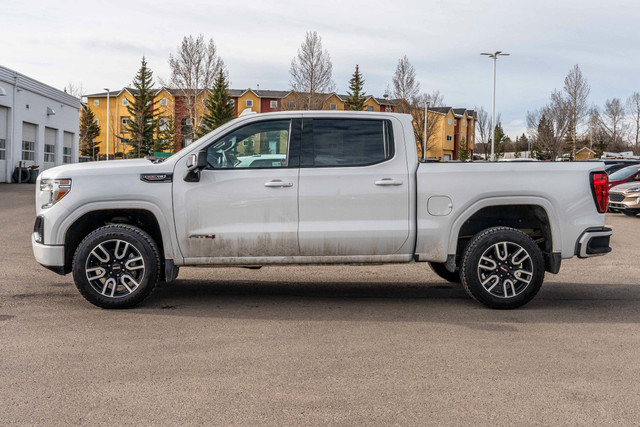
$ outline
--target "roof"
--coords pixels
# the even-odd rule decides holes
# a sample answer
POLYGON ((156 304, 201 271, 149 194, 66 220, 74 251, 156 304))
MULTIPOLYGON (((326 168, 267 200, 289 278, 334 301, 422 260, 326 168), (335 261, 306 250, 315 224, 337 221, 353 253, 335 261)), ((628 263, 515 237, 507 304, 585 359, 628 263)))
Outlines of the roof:
POLYGON ((77 109, 81 108, 80 107, 81 100, 63 91, 24 75, 8 68, 0 66, 0 81, 3 81, 11 85, 15 84, 18 88, 27 90, 37 94, 57 101, 77 109))
POLYGON ((585 150, 585 149, 594 154, 595 154, 597 153, 588 147, 585 146, 581 148, 576 151, 577 152, 579 152, 585 150))
POLYGON ((431 107, 433 108, 429 108, 429 111, 446 115, 451 109, 451 107, 431 107))

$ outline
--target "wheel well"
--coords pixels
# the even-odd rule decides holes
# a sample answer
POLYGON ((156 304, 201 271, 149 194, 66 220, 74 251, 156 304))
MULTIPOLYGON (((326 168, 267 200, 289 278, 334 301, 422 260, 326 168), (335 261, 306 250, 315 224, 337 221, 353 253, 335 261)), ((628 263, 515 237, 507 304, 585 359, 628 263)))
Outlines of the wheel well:
POLYGON ((91 232, 107 224, 129 224, 138 227, 150 235, 157 244, 161 254, 161 258, 164 263, 164 256, 162 236, 159 224, 155 216, 150 211, 138 209, 113 209, 88 212, 76 220, 67 230, 65 236, 65 263, 64 270, 65 274, 71 272, 73 257, 78 246, 83 239, 91 232))
POLYGON ((456 262, 458 266, 466 246, 471 238, 478 233, 490 227, 501 226, 509 227, 520 230, 533 239, 543 253, 547 269, 551 272, 553 245, 551 225, 545 209, 537 205, 506 205, 504 206, 494 206, 486 207, 473 214, 462 226, 457 239, 456 262))

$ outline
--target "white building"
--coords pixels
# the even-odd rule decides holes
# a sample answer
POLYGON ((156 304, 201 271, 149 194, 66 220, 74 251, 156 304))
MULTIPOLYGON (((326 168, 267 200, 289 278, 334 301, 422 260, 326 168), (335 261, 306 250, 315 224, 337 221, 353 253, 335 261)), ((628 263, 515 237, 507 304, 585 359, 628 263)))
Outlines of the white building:
POLYGON ((38 165, 40 171, 54 166, 78 161, 78 140, 80 100, 71 95, 4 67, 0 66, 0 182, 12 182, 12 173, 21 160, 25 166, 38 165))

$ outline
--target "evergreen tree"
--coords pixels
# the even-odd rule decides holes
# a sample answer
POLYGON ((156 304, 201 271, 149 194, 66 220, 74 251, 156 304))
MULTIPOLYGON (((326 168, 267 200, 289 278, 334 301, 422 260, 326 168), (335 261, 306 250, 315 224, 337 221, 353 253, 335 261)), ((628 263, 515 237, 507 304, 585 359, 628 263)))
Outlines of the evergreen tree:
POLYGON ((469 150, 467 141, 465 136, 462 136, 461 140, 459 144, 458 156, 458 160, 463 161, 465 161, 469 159, 470 155, 470 150, 469 150))
POLYGON ((553 144, 554 136, 554 132, 551 124, 544 114, 543 113, 538 124, 537 134, 538 136, 535 146, 536 158, 539 160, 554 160, 553 155, 549 147, 553 144))
POLYGON ((167 118, 163 118, 158 121, 158 134, 153 146, 153 151, 156 152, 175 151, 177 143, 176 126, 175 121, 173 116, 167 118))
POLYGON ((521 157, 520 146, 520 138, 518 137, 516 137, 516 139, 514 143, 514 158, 519 158, 521 157))
POLYGON ((235 118, 234 107, 230 104, 229 87, 227 77, 221 68, 214 83, 213 91, 207 97, 205 103, 205 111, 196 134, 197 139, 201 137, 229 121, 235 118))
POLYGON ((350 110, 361 111, 365 110, 365 102, 366 98, 365 93, 363 90, 363 86, 365 81, 362 75, 359 71, 359 67, 357 64, 355 70, 349 82, 349 91, 347 91, 348 97, 346 98, 346 102, 348 105, 350 110))
POLYGON ((95 140, 100 134, 100 127, 96 121, 94 113, 89 108, 83 109, 80 117, 79 130, 79 150, 81 155, 85 156, 89 156, 94 160, 96 148, 98 144, 95 140))
POLYGON ((496 142, 494 146, 494 151, 497 160, 504 156, 504 147, 503 143, 505 138, 505 134, 501 124, 501 122, 497 122, 495 129, 495 140, 496 142))
POLYGON ((131 145, 133 149, 129 154, 139 157, 153 154, 153 148, 155 141, 157 122, 157 115, 154 104, 154 97, 156 92, 153 88, 152 72, 147 66, 147 62, 143 56, 141 66, 133 81, 133 99, 127 106, 127 110, 130 116, 130 118, 125 130, 129 135, 126 139, 122 138, 123 143, 131 145))

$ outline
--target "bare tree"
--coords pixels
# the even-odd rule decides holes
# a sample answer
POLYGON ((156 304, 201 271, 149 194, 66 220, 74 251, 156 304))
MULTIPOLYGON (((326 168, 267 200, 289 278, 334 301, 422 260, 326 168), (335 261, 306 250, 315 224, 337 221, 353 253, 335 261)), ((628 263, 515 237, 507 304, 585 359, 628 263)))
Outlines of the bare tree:
POLYGON ((81 82, 75 83, 71 82, 67 82, 69 83, 64 87, 63 91, 75 97, 82 99, 84 96, 86 91, 82 83, 81 82))
MULTIPOLYGON (((422 156, 423 143, 425 139, 425 108, 428 102, 430 109, 443 106, 444 99, 438 90, 434 90, 431 94, 421 93, 411 100, 411 113, 413 117, 414 134, 416 141, 418 156, 422 156)), ((427 114, 426 133, 427 139, 426 146, 427 152, 437 144, 438 122, 434 117, 427 114)))
POLYGON ((563 90, 564 98, 569 117, 569 124, 568 135, 571 145, 572 158, 575 158, 577 141, 577 133, 588 113, 589 109, 587 101, 590 91, 590 87, 586 79, 583 75, 577 63, 569 72, 565 78, 563 90))
POLYGON ((478 139, 483 148, 484 156, 485 160, 488 159, 490 152, 490 148, 489 144, 491 136, 491 121, 486 110, 482 107, 478 108, 476 105, 475 109, 476 115, 476 126, 478 137, 476 138, 476 142, 478 142, 478 139))
MULTIPOLYGON (((183 38, 181 45, 177 48, 176 55, 169 55, 169 64, 171 71, 170 86, 178 90, 181 97, 183 97, 188 117, 191 123, 191 129, 199 129, 201 118, 197 116, 197 104, 198 96, 201 91, 212 87, 214 81, 220 70, 224 70, 224 63, 217 53, 217 49, 212 38, 205 42, 204 35, 200 34, 195 38, 190 35, 183 38)), ((182 135, 187 140, 192 139, 194 135, 182 135)))
POLYGON ((624 121, 625 115, 624 106, 619 98, 607 99, 601 119, 601 123, 607 135, 607 147, 613 151, 620 151, 624 149, 624 144, 623 137, 625 125, 624 121))
POLYGON ((290 70, 290 86, 292 91, 296 93, 296 100, 297 108, 302 109, 320 109, 327 92, 333 91, 335 86, 332 77, 332 63, 327 49, 323 50, 321 37, 315 32, 307 32, 305 39, 298 51, 297 56, 292 59, 290 70))
POLYGON ((634 144, 634 150, 636 154, 640 152, 640 93, 635 92, 627 99, 627 110, 629 115, 629 119, 631 123, 631 140, 634 144))
POLYGON ((397 67, 392 79, 393 89, 392 96, 398 100, 397 112, 406 113, 411 111, 413 100, 420 96, 420 85, 416 78, 415 70, 406 55, 399 59, 397 67))
POLYGON ((532 138, 538 151, 548 160, 555 161, 562 152, 566 135, 569 129, 570 117, 570 113, 562 93, 554 91, 548 104, 539 110, 527 113, 527 117, 528 133, 532 138))

